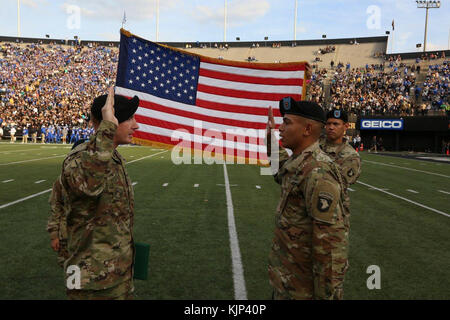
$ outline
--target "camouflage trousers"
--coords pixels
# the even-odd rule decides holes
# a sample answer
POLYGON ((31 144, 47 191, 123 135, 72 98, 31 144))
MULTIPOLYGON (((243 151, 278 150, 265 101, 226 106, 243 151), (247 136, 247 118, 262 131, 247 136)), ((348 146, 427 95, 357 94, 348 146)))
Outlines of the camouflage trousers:
POLYGON ((69 300, 133 300, 133 295, 134 289, 132 279, 131 279, 114 287, 102 290, 66 290, 67 296, 69 300))

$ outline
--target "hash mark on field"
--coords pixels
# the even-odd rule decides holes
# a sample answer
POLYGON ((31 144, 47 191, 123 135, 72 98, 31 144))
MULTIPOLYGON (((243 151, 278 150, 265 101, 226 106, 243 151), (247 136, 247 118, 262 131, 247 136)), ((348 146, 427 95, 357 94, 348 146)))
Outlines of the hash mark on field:
POLYGON ((136 186, 134 185, 138 184, 138 182, 134 182, 133 181, 132 186, 136 186))
POLYGON ((411 189, 407 189, 406 191, 417 194, 420 193, 416 191, 411 189))
POLYGON ((14 181, 14 179, 11 179, 2 181, 4 183, 6 183, 14 181))
POLYGON ((438 190, 438 192, 439 192, 450 195, 450 192, 442 191, 443 190, 438 190))
POLYGON ((261 189, 261 186, 257 185, 256 186, 257 189, 261 189))
POLYGON ((355 190, 351 188, 347 188, 349 191, 354 192, 355 190))
POLYGON ((38 184, 43 182, 47 180, 39 180, 34 183, 37 184, 38 184))
POLYGON ((194 184, 194 188, 198 188, 199 186, 199 184, 194 184))
POLYGON ((450 218, 450 214, 440 211, 430 207, 426 206, 414 201, 408 199, 389 192, 387 192, 382 189, 380 189, 360 181, 357 181, 357 183, 361 184, 368 187, 387 194, 392 196, 393 197, 406 201, 415 205, 426 209, 445 216, 450 218))
POLYGON ((161 186, 166 187, 167 187, 169 183, 165 183, 161 186))

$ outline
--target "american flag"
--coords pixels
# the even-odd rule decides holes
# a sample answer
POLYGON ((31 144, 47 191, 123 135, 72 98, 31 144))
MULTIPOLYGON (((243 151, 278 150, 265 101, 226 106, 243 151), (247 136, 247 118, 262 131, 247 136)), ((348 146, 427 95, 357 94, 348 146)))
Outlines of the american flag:
POLYGON ((226 160, 244 159, 248 163, 267 164, 267 156, 264 141, 268 110, 272 105, 276 124, 280 124, 282 120, 278 107, 280 101, 283 97, 290 96, 297 100, 301 100, 305 94, 304 80, 309 67, 306 62, 284 63, 257 63, 230 61, 211 58, 157 44, 131 34, 121 28, 120 52, 116 84, 116 93, 129 97, 138 96, 141 102, 135 116, 140 128, 135 133, 133 139, 134 143, 145 145, 153 145, 171 148, 183 141, 183 146, 189 146, 193 149, 211 153, 226 160))

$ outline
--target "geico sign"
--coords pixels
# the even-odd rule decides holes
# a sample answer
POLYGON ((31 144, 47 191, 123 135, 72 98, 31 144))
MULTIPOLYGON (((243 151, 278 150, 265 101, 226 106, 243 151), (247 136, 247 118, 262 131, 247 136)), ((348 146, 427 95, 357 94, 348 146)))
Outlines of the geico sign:
POLYGON ((361 120, 361 129, 392 129, 401 130, 403 127, 403 121, 401 120, 361 120))

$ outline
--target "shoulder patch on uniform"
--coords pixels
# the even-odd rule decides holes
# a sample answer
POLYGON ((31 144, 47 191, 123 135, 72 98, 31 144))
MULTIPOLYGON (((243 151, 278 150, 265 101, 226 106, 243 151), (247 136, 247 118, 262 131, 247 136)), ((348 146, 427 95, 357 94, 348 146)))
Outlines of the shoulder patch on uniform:
POLYGON ((352 167, 351 169, 350 167, 350 170, 348 170, 347 175, 350 177, 354 176, 355 174, 352 167))
POLYGON ((333 201, 333 195, 329 193, 325 192, 320 192, 318 196, 317 204, 317 208, 320 212, 324 212, 328 211, 333 201))

